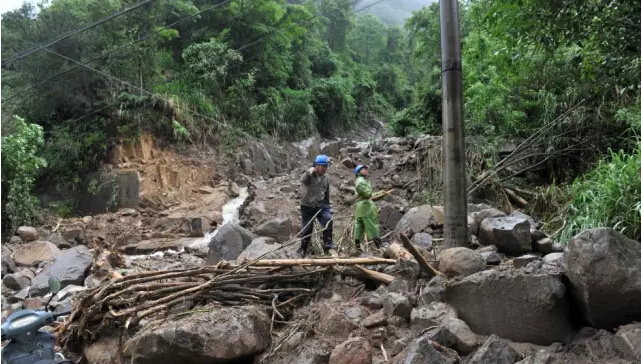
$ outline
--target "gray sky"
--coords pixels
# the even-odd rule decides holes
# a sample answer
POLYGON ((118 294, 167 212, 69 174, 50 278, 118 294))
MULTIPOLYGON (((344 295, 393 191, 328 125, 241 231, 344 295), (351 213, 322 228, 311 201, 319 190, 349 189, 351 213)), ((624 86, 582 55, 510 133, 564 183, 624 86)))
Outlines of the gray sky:
POLYGON ((38 3, 34 0, 1 0, 0 3, 0 13, 4 13, 8 11, 14 10, 18 8, 22 5, 23 2, 29 2, 34 4, 38 3))

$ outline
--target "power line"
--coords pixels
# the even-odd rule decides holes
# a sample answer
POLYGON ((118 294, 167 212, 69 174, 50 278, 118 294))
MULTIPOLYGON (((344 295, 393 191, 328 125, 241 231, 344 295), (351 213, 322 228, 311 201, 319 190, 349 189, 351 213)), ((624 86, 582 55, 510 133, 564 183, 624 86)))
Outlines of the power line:
POLYGON ((142 37, 140 37, 134 41, 115 48, 89 60, 66 70, 60 72, 21 91, 20 91, 4 100, 2 100, 2 104, 22 95, 58 77, 78 68, 78 67, 85 66, 90 63, 102 58, 108 55, 130 46, 142 41, 146 41, 149 37, 162 31, 170 28, 182 22, 190 19, 206 12, 230 2, 232 0, 226 0, 222 2, 211 6, 187 17, 182 18, 175 22, 153 31, 142 37))
POLYGON ((7 61, 2 61, 2 68, 6 67, 10 64, 40 50, 51 46, 77 34, 88 30, 115 18, 137 9, 155 0, 144 0, 139 3, 128 8, 116 12, 105 18, 98 20, 83 27, 58 38, 41 45, 36 45, 34 47, 19 54, 15 57, 7 61))

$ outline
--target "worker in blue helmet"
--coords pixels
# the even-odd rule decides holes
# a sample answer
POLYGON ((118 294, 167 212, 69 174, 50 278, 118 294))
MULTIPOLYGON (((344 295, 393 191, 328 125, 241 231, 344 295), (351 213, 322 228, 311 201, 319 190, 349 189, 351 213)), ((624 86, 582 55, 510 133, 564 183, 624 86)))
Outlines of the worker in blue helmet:
POLYGON ((330 211, 330 186, 329 179, 326 173, 330 163, 330 158, 325 155, 318 155, 315 159, 312 167, 305 171, 300 179, 303 186, 303 191, 301 199, 301 214, 302 220, 301 245, 298 251, 302 257, 306 256, 309 252, 311 237, 313 230, 313 220, 315 216, 323 229, 322 237, 323 241, 323 249, 326 254, 331 252, 335 247, 333 243, 333 223, 330 211))
POLYGON ((353 170, 356 177, 355 187, 358 199, 355 210, 355 218, 354 241, 357 250, 361 250, 361 244, 364 233, 368 238, 373 240, 377 247, 381 246, 380 232, 378 224, 377 208, 372 198, 373 191, 371 184, 367 181, 368 171, 368 166, 364 165, 359 165, 353 170))

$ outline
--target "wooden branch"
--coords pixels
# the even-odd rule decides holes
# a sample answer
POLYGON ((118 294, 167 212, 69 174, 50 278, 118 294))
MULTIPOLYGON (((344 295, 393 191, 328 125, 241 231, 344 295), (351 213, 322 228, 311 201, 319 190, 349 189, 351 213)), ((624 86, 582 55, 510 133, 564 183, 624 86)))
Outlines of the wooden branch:
POLYGON ((260 260, 253 263, 253 266, 298 266, 302 265, 317 266, 347 265, 366 264, 396 264, 396 259, 388 259, 372 257, 366 257, 364 258, 320 258, 316 259, 312 258, 304 259, 282 259, 260 260))
POLYGON ((404 247, 397 243, 391 243, 388 247, 386 253, 391 257, 397 260, 400 259, 410 259, 411 255, 404 247))
POLYGON ((364 275, 373 280, 375 280, 385 284, 390 284, 395 278, 394 276, 379 272, 373 270, 367 269, 359 265, 355 265, 364 275))
POLYGON ((434 275, 444 275, 442 273, 432 267, 427 261, 413 245, 405 234, 400 234, 400 238, 403 245, 414 257, 417 261, 423 270, 429 274, 434 275))
POLYGON ((529 202, 519 196, 512 190, 508 188, 504 187, 503 189, 507 195, 509 200, 510 199, 520 207, 525 207, 528 203, 529 202))
POLYGON ((377 201, 388 195, 394 191, 395 190, 391 189, 390 190, 378 193, 374 195, 373 195, 371 199, 374 201, 377 201))

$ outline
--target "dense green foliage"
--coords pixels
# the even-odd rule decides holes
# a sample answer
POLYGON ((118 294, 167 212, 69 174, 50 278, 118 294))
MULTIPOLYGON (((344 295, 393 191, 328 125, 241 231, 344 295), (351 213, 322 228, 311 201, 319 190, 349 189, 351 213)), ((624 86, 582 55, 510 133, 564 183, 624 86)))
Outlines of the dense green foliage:
POLYGON ((32 196, 32 190, 38 169, 47 165, 46 161, 40 157, 41 148, 44 143, 42 127, 36 124, 28 123, 19 117, 15 116, 2 125, 1 151, 3 224, 10 221, 13 227, 17 228, 20 224, 31 222, 35 216, 38 200, 32 196))

